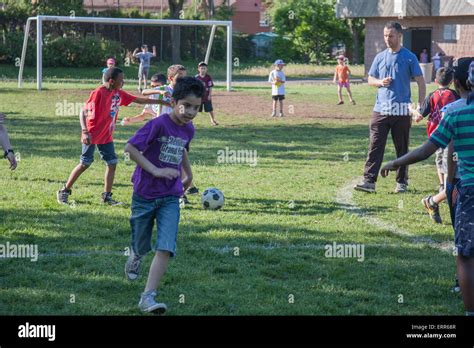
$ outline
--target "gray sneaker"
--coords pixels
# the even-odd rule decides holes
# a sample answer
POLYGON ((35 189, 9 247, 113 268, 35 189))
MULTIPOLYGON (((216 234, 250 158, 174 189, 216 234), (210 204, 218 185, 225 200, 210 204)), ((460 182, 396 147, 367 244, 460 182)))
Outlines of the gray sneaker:
POLYGON ((408 190, 408 185, 406 184, 401 183, 397 183, 396 187, 394 191, 396 193, 406 193, 408 190))
POLYGON ((142 257, 135 254, 132 248, 130 248, 131 251, 129 256, 125 264, 125 273, 127 277, 128 280, 133 281, 137 279, 139 275, 142 257))
POLYGON ((57 200, 59 204, 68 204, 68 197, 72 194, 72 190, 70 189, 66 189, 64 185, 63 188, 58 191, 57 192, 57 200))
POLYGON ((276 115, 276 111, 273 111, 271 115, 271 117, 275 117, 276 115))
POLYGON ((371 193, 374 193, 375 191, 375 183, 365 181, 361 183, 354 186, 354 190, 371 193))
POLYGON ((155 296, 158 296, 157 295, 156 291, 151 291, 153 292, 142 293, 139 303, 139 308, 144 312, 152 313, 157 314, 163 314, 166 312, 167 308, 166 304, 162 303, 157 303, 155 300, 155 296))

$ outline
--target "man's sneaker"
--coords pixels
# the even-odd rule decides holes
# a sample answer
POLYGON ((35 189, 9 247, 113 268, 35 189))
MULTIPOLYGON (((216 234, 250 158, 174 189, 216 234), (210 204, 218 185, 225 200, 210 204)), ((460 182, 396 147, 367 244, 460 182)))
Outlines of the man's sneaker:
POLYGON ((58 191, 57 194, 57 200, 59 204, 68 204, 68 197, 72 194, 72 190, 70 189, 66 189, 63 185, 63 188, 58 191))
POLYGON ((279 115, 279 117, 284 117, 284 116, 283 112, 280 112, 279 115))
POLYGON ((102 202, 105 204, 112 206, 123 205, 123 202, 120 202, 113 199, 112 196, 113 194, 110 192, 103 192, 102 195, 102 202))
POLYGON ((408 190, 408 185, 406 184, 401 183, 397 183, 396 186, 395 190, 393 191, 396 193, 406 193, 408 190))
POLYGON ((375 183, 364 181, 365 182, 355 185, 354 188, 355 190, 360 191, 372 193, 375 192, 375 183))
POLYGON ((130 254, 125 264, 125 273, 128 280, 132 281, 137 279, 139 275, 142 257, 134 253, 133 248, 130 248, 130 254))
POLYGON ((459 293, 461 291, 458 278, 456 276, 455 283, 455 284, 453 288, 452 287, 452 292, 457 293, 459 293))
POLYGON ((185 193, 186 194, 191 195, 199 193, 199 189, 197 187, 193 186, 193 187, 188 188, 185 193))
POLYGON ((431 219, 436 223, 441 224, 442 220, 439 211, 439 205, 433 201, 433 200, 432 196, 428 196, 422 199, 422 203, 425 208, 430 216, 431 219))
POLYGON ((271 117, 275 117, 276 115, 276 111, 273 111, 271 115, 271 117))
POLYGON ((166 312, 167 308, 166 304, 162 303, 157 303, 155 300, 155 296, 158 294, 154 291, 146 293, 142 294, 138 305, 140 309, 144 312, 152 313, 157 314, 163 314, 166 312))

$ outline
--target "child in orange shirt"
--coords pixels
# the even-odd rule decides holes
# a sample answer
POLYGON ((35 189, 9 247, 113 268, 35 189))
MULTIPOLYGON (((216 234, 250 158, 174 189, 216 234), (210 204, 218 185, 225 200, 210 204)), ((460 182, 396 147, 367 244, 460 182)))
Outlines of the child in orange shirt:
POLYGON ((345 65, 345 56, 341 55, 337 57, 338 64, 335 71, 333 82, 338 84, 338 92, 339 102, 336 104, 339 105, 344 104, 342 97, 342 87, 346 88, 349 98, 352 104, 355 105, 355 101, 353 100, 350 88, 349 80, 349 76, 350 72, 349 67, 345 65))

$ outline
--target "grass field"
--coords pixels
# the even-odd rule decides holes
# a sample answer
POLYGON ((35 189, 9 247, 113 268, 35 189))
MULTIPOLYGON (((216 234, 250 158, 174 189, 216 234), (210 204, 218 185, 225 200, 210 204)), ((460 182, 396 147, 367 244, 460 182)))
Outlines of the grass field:
MULTIPOLYGON (((225 92, 222 86, 215 91, 214 101, 220 126, 211 128, 206 114, 196 118, 196 136, 190 154, 196 184, 201 190, 212 185, 222 190, 226 198, 225 208, 216 212, 201 210, 199 196, 190 196, 191 205, 182 210, 177 257, 172 261, 163 281, 160 298, 168 304, 170 315, 462 315, 463 306, 459 295, 451 292, 455 271, 455 259, 451 252, 435 247, 454 239, 446 205, 442 206, 443 226, 433 224, 421 208, 420 199, 436 188, 434 159, 410 167, 410 192, 403 195, 393 194, 394 175, 378 182, 378 194, 366 195, 345 189, 351 181, 361 176, 368 143, 368 122, 376 91, 366 85, 353 85, 357 105, 335 106, 336 99, 334 86, 289 85, 286 106, 292 108, 284 119, 270 119, 269 89, 253 85, 239 85, 234 92, 225 92), (238 150, 257 150, 258 165, 217 163, 217 151, 227 148, 238 150), (365 249, 364 260, 325 257, 325 244, 362 244, 365 249), (386 225, 371 224, 367 217, 381 221, 386 225), (354 214, 351 208, 358 208, 365 216, 354 214)), ((100 201, 104 166, 97 157, 93 166, 82 176, 73 190, 72 206, 59 206, 54 195, 77 162, 80 152, 78 116, 56 116, 57 102, 85 102, 93 84, 45 84, 45 90, 38 94, 31 84, 19 93, 14 83, 1 83, 0 103, 8 118, 6 122, 14 147, 21 157, 18 169, 11 173, 4 162, 0 167, 0 243, 37 244, 41 256, 36 263, 26 259, 0 259, 0 314, 121 315, 140 315, 136 305, 146 279, 144 274, 135 282, 128 282, 123 275, 124 251, 130 241, 129 208, 101 206, 100 201)), ((126 142, 138 127, 119 127, 115 134, 116 150, 120 157, 113 197, 130 202, 132 191, 130 178, 134 165, 121 155, 126 142)), ((426 140, 424 124, 412 127, 412 148, 426 140)), ((121 108, 120 118, 138 113, 140 107, 121 108)), ((386 152, 386 160, 395 158, 390 140, 386 152)), ((144 261, 145 274, 151 261, 151 253, 144 261)), ((125 85, 126 90, 133 91, 135 86, 125 85)))

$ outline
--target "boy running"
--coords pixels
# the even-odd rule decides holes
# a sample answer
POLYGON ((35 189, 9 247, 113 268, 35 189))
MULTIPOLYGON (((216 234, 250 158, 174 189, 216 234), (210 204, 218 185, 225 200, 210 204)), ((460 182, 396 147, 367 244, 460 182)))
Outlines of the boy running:
MULTIPOLYGON (((453 79, 453 72, 451 68, 444 68, 437 69, 435 81, 438 85, 438 89, 427 96, 422 105, 420 112, 413 110, 417 124, 424 117, 428 116, 427 131, 428 138, 436 130, 442 118, 442 110, 446 105, 450 104, 460 98, 454 90, 448 89, 453 79)), ((442 220, 439 211, 439 203, 446 199, 445 188, 445 182, 447 171, 447 156, 448 148, 443 149, 439 148, 436 152, 436 156, 435 160, 439 182, 439 193, 434 196, 430 195, 422 199, 422 203, 434 222, 441 224, 442 220)))
POLYGON ((122 70, 117 68, 109 68, 105 74, 106 83, 93 91, 80 114, 80 122, 82 130, 81 140, 82 144, 82 152, 79 164, 74 168, 62 189, 57 192, 57 201, 61 204, 67 204, 68 198, 71 194, 73 185, 83 172, 87 170, 94 160, 94 152, 97 145, 102 160, 107 164, 104 181, 104 191, 102 194, 102 203, 110 205, 117 205, 122 203, 112 199, 112 187, 118 160, 114 149, 113 134, 118 116, 119 106, 126 106, 133 102, 141 104, 163 104, 163 101, 140 97, 133 96, 122 90, 124 76, 122 70))
MULTIPOLYGON (((152 105, 145 105, 145 106, 141 114, 129 118, 125 117, 121 122, 122 126, 128 125, 132 123, 142 122, 148 118, 148 117, 153 118, 158 117, 161 113, 162 104, 154 104, 152 105)), ((161 74, 154 74, 150 80, 152 89, 161 93, 159 94, 154 94, 150 95, 150 98, 153 99, 163 100, 166 95, 167 97, 167 102, 169 102, 169 96, 166 92, 166 79, 165 75, 161 74)))
POLYGON ((151 239, 155 220, 157 227, 157 238, 155 246, 155 254, 150 268, 146 285, 139 302, 139 307, 143 312, 164 313, 168 307, 164 304, 156 302, 157 290, 162 277, 166 271, 169 258, 176 255, 176 244, 180 215, 179 198, 192 180, 192 173, 187 151, 195 132, 192 121, 198 112, 204 92, 204 88, 201 82, 193 77, 184 77, 178 80, 173 93, 172 110, 170 114, 164 114, 150 121, 133 136, 125 147, 125 151, 130 153, 130 158, 138 164, 132 178, 134 189, 132 200, 131 229, 131 250, 130 255, 125 265, 125 274, 130 281, 138 278, 142 257, 151 250, 151 239))

